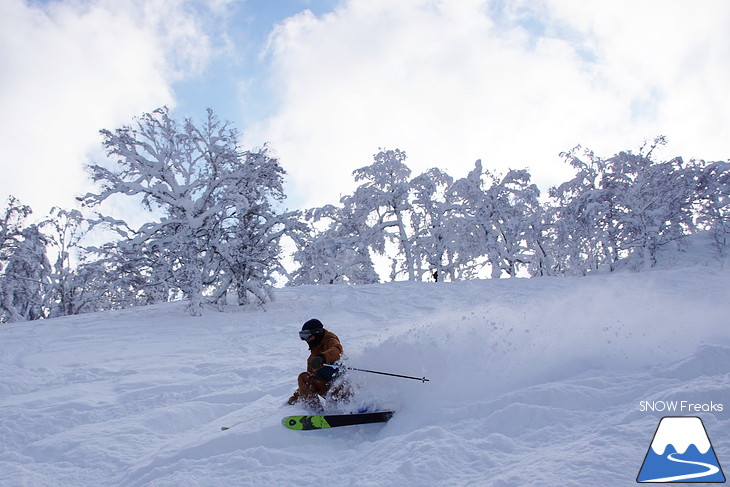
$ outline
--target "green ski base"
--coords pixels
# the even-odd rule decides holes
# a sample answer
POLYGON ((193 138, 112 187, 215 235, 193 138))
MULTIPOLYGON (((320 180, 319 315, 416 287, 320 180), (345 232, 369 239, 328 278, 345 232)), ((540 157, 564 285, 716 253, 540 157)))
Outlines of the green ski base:
POLYGON ((373 412, 346 414, 313 415, 289 416, 282 419, 282 424, 287 428, 295 430, 313 430, 353 425, 375 423, 388 421, 393 415, 394 411, 380 411, 373 412))

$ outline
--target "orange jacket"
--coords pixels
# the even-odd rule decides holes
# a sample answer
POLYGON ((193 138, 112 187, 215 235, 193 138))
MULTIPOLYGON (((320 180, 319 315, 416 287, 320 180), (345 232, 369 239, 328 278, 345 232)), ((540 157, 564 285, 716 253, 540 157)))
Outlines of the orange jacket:
POLYGON ((319 344, 310 350, 310 355, 307 360, 307 371, 311 373, 316 373, 309 365, 309 360, 316 355, 323 355, 325 358, 325 363, 332 364, 340 359, 343 353, 343 348, 337 336, 333 333, 325 329, 323 337, 319 344))

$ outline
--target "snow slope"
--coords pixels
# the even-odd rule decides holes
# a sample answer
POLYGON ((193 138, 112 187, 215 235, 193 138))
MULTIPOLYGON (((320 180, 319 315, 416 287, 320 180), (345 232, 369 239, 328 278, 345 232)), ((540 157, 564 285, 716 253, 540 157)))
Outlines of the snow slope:
POLYGON ((724 267, 705 265, 700 267, 572 278, 511 279, 449 283, 395 283, 357 287, 337 286, 285 288, 265 310, 245 311, 233 307, 194 319, 178 303, 0 327, 0 486, 324 486, 610 486, 633 485, 660 418, 669 413, 642 410, 641 401, 685 401, 698 404, 723 404, 723 411, 694 412, 703 419, 721 465, 730 465, 730 271, 724 267), (351 366, 430 378, 430 383, 352 372, 351 377, 359 389, 357 405, 371 403, 399 410, 389 423, 310 432, 288 431, 279 424, 282 417, 302 410, 284 405, 308 352, 296 334, 302 322, 315 316, 342 338, 351 366))

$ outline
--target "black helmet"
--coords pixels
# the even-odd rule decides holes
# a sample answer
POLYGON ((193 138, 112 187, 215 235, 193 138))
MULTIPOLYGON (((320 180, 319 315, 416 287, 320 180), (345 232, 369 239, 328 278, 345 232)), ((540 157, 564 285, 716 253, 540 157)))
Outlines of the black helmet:
POLYGON ((323 324, 317 319, 310 319, 303 324, 302 329, 299 333, 301 339, 304 340, 310 336, 315 335, 324 334, 324 329, 323 324))

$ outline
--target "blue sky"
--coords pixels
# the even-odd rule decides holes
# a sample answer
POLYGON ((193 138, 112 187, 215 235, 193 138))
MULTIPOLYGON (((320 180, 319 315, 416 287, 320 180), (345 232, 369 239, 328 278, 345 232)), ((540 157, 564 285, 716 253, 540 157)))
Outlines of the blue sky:
POLYGON ((131 123, 134 117, 166 104, 180 117, 202 118, 208 106, 242 132, 244 147, 268 143, 286 170, 287 207, 300 208, 332 203, 355 188, 351 171, 369 164, 380 147, 404 149, 414 176, 435 166, 458 178, 466 175, 478 158, 492 173, 527 167, 543 192, 573 175, 558 154, 579 144, 607 157, 621 150, 636 149, 645 141, 664 134, 670 143, 658 156, 727 160, 730 155, 730 40, 730 3, 725 0, 617 0, 610 2, 575 0, 58 0, 43 1, 3 0, 0 4, 0 128, 0 199, 12 194, 44 215, 53 204, 73 208, 76 196, 92 189, 83 165, 103 158, 98 131, 131 123))
POLYGON ((230 120, 244 126, 271 115, 274 109, 271 88, 267 84, 267 66, 265 52, 269 35, 276 24, 305 10, 321 15, 331 11, 336 5, 336 0, 254 0, 250 1, 235 1, 230 4, 225 17, 219 25, 224 36, 215 39, 221 51, 214 55, 203 72, 188 77, 173 84, 177 100, 176 111, 187 116, 204 113, 206 108, 211 106, 222 119, 230 120), (226 49, 225 44, 231 44, 226 49))

